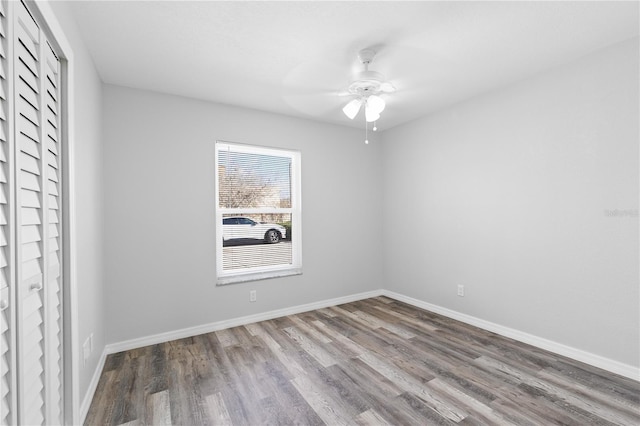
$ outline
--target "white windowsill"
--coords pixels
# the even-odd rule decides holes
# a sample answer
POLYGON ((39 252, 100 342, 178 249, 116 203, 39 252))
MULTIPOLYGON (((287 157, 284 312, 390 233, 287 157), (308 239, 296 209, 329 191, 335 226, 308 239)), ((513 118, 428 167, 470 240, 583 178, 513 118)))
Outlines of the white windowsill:
POLYGON ((273 278, 285 277, 287 276, 302 275, 302 268, 290 268, 292 269, 287 269, 268 271, 257 272, 224 276, 218 276, 216 282, 217 286, 239 283, 262 280, 273 278))

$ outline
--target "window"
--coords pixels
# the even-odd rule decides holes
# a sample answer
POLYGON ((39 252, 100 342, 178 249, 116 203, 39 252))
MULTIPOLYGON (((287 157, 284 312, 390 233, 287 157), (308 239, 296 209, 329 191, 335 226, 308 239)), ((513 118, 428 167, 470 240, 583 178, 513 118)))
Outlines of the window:
POLYGON ((216 209, 217 285, 299 274, 301 273, 301 223, 300 180, 300 152, 291 151, 217 141, 215 152, 216 174, 216 209))

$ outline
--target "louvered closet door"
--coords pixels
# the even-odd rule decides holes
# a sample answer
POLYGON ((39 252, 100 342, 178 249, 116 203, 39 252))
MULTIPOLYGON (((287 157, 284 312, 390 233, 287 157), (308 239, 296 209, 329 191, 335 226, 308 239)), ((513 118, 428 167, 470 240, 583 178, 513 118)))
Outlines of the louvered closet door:
POLYGON ((13 237, 15 230, 11 219, 13 210, 12 195, 12 175, 13 171, 9 160, 14 156, 9 136, 11 132, 10 123, 12 115, 9 109, 11 89, 9 85, 10 74, 8 57, 9 47, 8 39, 9 29, 7 14, 7 1, 3 0, 0 4, 0 425, 7 425, 17 423, 16 412, 17 397, 16 388, 16 376, 15 372, 16 360, 15 290, 13 270, 14 261, 11 248, 15 244, 13 237))
POLYGON ((49 397, 47 401, 47 418, 49 423, 62 423, 62 360, 62 269, 60 197, 60 179, 61 175, 59 118, 59 83, 60 79, 59 68, 59 61, 49 44, 45 42, 44 53, 44 74, 45 80, 44 87, 45 91, 44 98, 44 164, 46 164, 45 178, 46 210, 44 223, 46 228, 45 235, 47 239, 45 261, 47 271, 45 292, 47 299, 47 335, 49 336, 47 352, 48 356, 47 365, 48 378, 46 392, 49 397))
POLYGON ((44 424, 56 424, 61 422, 61 327, 61 277, 59 217, 59 204, 60 185, 58 137, 58 61, 39 28, 23 4, 19 3, 15 6, 14 39, 14 94, 16 150, 17 258, 17 274, 19 307, 18 314, 18 386, 20 390, 18 400, 18 423, 31 425, 44 424))

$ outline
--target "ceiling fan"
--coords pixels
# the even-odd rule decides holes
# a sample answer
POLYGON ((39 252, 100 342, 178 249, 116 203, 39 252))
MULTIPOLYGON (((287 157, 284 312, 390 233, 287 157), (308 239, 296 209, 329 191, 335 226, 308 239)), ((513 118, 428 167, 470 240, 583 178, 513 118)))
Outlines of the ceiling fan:
POLYGON ((364 70, 355 74, 349 85, 347 90, 349 95, 355 96, 355 98, 348 102, 342 109, 344 113, 348 118, 353 120, 364 105, 364 111, 366 122, 374 122, 378 120, 382 111, 384 110, 386 103, 380 95, 395 92, 395 86, 386 80, 384 75, 375 71, 369 70, 369 66, 372 62, 376 54, 374 50, 369 48, 361 50, 358 54, 358 58, 364 67, 364 70))

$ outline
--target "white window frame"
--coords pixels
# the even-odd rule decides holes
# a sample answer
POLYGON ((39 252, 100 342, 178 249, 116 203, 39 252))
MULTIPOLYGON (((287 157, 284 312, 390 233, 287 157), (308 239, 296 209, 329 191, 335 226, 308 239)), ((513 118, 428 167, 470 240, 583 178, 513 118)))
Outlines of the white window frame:
POLYGON ((215 144, 215 160, 214 164, 215 174, 215 205, 216 233, 215 237, 216 245, 216 285, 222 285, 302 274, 302 235, 301 212, 302 208, 301 199, 301 156, 299 151, 282 149, 217 140, 215 144), (218 171, 219 151, 228 149, 239 152, 273 156, 287 157, 291 159, 291 208, 221 208, 219 200, 219 175, 218 171), (292 263, 287 265, 279 265, 248 268, 230 271, 223 271, 223 245, 222 230, 223 214, 250 214, 252 213, 282 213, 291 215, 292 231, 291 239, 292 247, 292 263))

